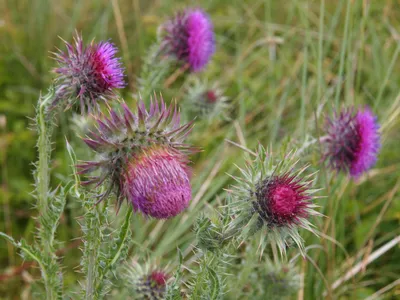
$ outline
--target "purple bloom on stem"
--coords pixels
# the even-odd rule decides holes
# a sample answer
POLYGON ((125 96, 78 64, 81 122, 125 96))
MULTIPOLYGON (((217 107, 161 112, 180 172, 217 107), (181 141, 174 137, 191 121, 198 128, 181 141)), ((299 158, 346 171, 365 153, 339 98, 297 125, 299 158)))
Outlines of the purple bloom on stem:
POLYGON ((195 72, 200 71, 207 65, 215 51, 215 40, 213 28, 213 25, 209 16, 202 9, 188 9, 181 12, 177 13, 175 17, 163 24, 161 28, 164 33, 164 35, 161 48, 169 55, 175 56, 178 60, 182 61, 190 66, 191 70, 195 72))
POLYGON ((191 188, 189 178, 188 155, 196 149, 182 143, 191 130, 192 122, 181 126, 179 113, 174 105, 167 107, 162 99, 158 104, 157 100, 151 102, 150 109, 146 110, 143 102, 139 102, 137 115, 135 114, 123 103, 123 113, 111 110, 109 117, 100 116, 96 118, 98 124, 96 130, 90 133, 88 138, 84 139, 87 145, 103 157, 97 162, 85 162, 79 166, 81 173, 90 173, 97 169, 103 170, 100 175, 89 179, 86 184, 96 183, 99 185, 106 181, 109 182, 109 187, 101 199, 107 197, 111 191, 117 194, 117 202, 118 208, 124 199, 128 200, 136 211, 140 211, 145 215, 160 219, 170 218, 182 212, 187 206, 191 198, 191 188))
POLYGON ((293 242, 303 251, 303 241, 298 231, 299 227, 316 234, 310 221, 311 216, 316 216, 320 215, 315 209, 314 201, 318 196, 313 195, 320 190, 312 188, 315 173, 306 175, 307 166, 297 169, 296 165, 299 160, 295 150, 277 160, 260 145, 254 161, 247 163, 245 168, 241 169, 241 177, 233 177, 237 183, 232 189, 232 200, 229 205, 233 216, 228 231, 238 235, 240 239, 244 240, 260 231, 267 237, 260 240, 260 248, 263 252, 268 243, 275 243, 283 255, 286 251, 286 246, 293 242))
POLYGON ((169 218, 178 214, 186 208, 191 198, 191 188, 190 184, 186 158, 182 156, 179 152, 168 151, 168 148, 159 147, 161 148, 146 149, 138 155, 133 156, 128 164, 127 170, 124 176, 124 193, 132 204, 136 211, 140 211, 144 214, 160 219, 169 218))
POLYGON ((333 118, 327 120, 327 137, 324 142, 325 148, 324 159, 329 161, 330 166, 335 170, 348 172, 355 179, 375 165, 380 148, 380 142, 379 125, 376 117, 368 107, 355 113, 353 109, 343 110, 333 118))
POLYGON ((98 101, 104 101, 115 96, 114 89, 125 87, 123 68, 119 58, 115 56, 118 50, 111 42, 90 43, 87 47, 83 45, 82 37, 78 33, 74 39, 75 41, 74 45, 65 42, 68 51, 55 53, 55 58, 59 65, 54 71, 59 75, 56 79, 57 85, 57 97, 54 105, 61 101, 67 101, 66 107, 67 109, 75 104, 77 97, 80 101, 80 107, 82 114, 87 106, 88 111, 98 108, 98 101))
POLYGON ((305 193, 307 186, 294 176, 287 175, 275 176, 264 180, 258 187, 256 191, 257 200, 255 208, 263 219, 266 221, 269 226, 290 226, 300 224, 302 218, 307 218, 311 197, 305 193))

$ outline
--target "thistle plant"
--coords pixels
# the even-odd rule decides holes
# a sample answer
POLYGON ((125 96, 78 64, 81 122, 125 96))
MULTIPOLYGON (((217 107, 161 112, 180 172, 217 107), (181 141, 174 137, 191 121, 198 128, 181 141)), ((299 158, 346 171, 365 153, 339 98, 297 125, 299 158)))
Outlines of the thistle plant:
POLYGON ((149 99, 153 91, 160 89, 163 81, 173 69, 180 65, 183 71, 198 72, 204 69, 211 59, 215 51, 215 41, 213 25, 209 16, 201 9, 198 8, 194 9, 191 8, 177 12, 175 16, 163 23, 158 30, 158 40, 156 44, 151 47, 144 61, 141 74, 138 79, 139 85, 138 94, 144 99, 149 99))
POLYGON ((91 177, 84 184, 94 184, 98 186, 106 182, 108 186, 104 194, 100 195, 100 201, 113 192, 116 196, 118 209, 125 199, 132 204, 134 210, 139 211, 145 215, 159 219, 171 218, 183 211, 187 206, 191 198, 190 173, 188 166, 188 155, 196 149, 182 142, 192 129, 192 122, 180 126, 180 116, 175 105, 167 107, 163 99, 159 100, 155 97, 155 102, 151 101, 150 109, 147 111, 143 102, 139 102, 136 116, 126 104, 122 104, 122 112, 111 110, 108 117, 101 116, 97 117, 97 126, 84 141, 92 149, 99 154, 99 159, 95 161, 85 162, 79 165, 81 174, 90 173, 98 169, 100 170, 99 175, 91 177))
POLYGON ((229 107, 228 98, 224 95, 224 91, 219 87, 218 83, 211 84, 206 80, 201 80, 196 77, 192 77, 192 79, 188 80, 183 107, 187 110, 189 114, 202 119, 206 119, 210 121, 217 119, 228 119, 227 115, 227 111, 229 107))
POLYGON ((158 268, 151 264, 147 262, 142 265, 135 261, 130 262, 132 263, 126 265, 125 270, 125 277, 127 288, 130 292, 134 299, 147 299, 152 300, 165 299, 166 294, 167 290, 167 283, 171 277, 166 270, 161 268, 158 268))
POLYGON ((244 241, 259 231, 262 231, 260 246, 262 253, 269 242, 278 247, 283 256, 286 252, 286 247, 294 242, 302 252, 303 249, 303 240, 298 231, 300 227, 316 234, 312 224, 309 219, 312 216, 319 216, 318 212, 314 210, 317 206, 312 202, 317 198, 314 194, 319 190, 312 187, 315 174, 303 175, 309 166, 295 168, 299 161, 294 150, 277 160, 260 145, 254 161, 247 164, 244 169, 240 169, 241 177, 231 176, 237 182, 230 191, 232 200, 228 205, 231 209, 233 219, 229 226, 228 235, 236 235, 240 240, 244 241))
POLYGON ((78 102, 81 113, 95 111, 99 111, 99 102, 106 102, 116 97, 115 89, 120 89, 125 86, 123 68, 119 57, 116 56, 118 50, 112 43, 108 42, 91 43, 85 46, 83 42, 82 36, 76 33, 73 45, 65 41, 67 52, 60 51, 54 54, 58 67, 53 70, 57 74, 56 81, 56 96, 52 104, 53 106, 60 105, 64 109, 69 109, 78 102))
POLYGON ((349 173, 351 177, 357 178, 363 173, 367 171, 375 165, 380 148, 380 142, 379 125, 376 117, 369 108, 357 110, 351 108, 346 109, 334 114, 333 118, 328 118, 326 122, 326 132, 327 136, 324 140, 324 152, 323 159, 327 161, 330 167, 334 170, 349 173))

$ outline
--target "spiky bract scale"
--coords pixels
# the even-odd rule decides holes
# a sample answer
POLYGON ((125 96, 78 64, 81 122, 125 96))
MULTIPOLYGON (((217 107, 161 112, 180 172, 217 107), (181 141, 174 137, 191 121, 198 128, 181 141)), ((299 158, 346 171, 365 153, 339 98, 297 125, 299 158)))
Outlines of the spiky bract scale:
POLYGON ((327 118, 326 130, 327 136, 324 142, 325 150, 324 155, 324 159, 328 161, 331 168, 339 171, 348 172, 352 177, 356 178, 374 166, 377 160, 377 156, 380 149, 380 142, 379 125, 376 117, 368 107, 362 110, 355 111, 353 107, 349 109, 345 109, 335 114, 333 118, 327 118))
POLYGON ((67 50, 66 52, 60 51, 54 55, 59 66, 53 70, 58 76, 56 79, 56 98, 53 105, 62 104, 63 108, 67 109, 74 105, 79 100, 80 109, 82 113, 87 109, 88 111, 97 110, 100 101, 106 101, 116 96, 114 90, 125 87, 124 72, 120 59, 116 55, 118 50, 112 43, 108 42, 93 43, 93 41, 85 47, 81 35, 77 34, 74 39, 74 44, 65 43, 67 50))
POLYGON ((231 200, 229 204, 234 218, 230 225, 229 232, 236 232, 240 239, 244 240, 262 229, 261 250, 263 251, 267 244, 266 240, 276 244, 279 248, 281 255, 285 253, 287 245, 293 241, 302 251, 303 247, 303 241, 298 231, 300 227, 315 233, 313 226, 309 220, 309 216, 319 215, 313 202, 316 197, 312 195, 319 190, 312 188, 314 174, 303 175, 308 166, 296 170, 297 159, 295 150, 277 160, 260 145, 255 161, 247 163, 245 169, 241 169, 241 177, 233 177, 237 182, 231 191, 231 200))
POLYGON ((210 83, 206 80, 201 80, 197 78, 192 78, 188 83, 186 90, 184 106, 191 114, 197 117, 206 119, 210 120, 217 119, 228 119, 227 115, 227 111, 229 107, 228 98, 224 96, 224 92, 217 83, 210 83))
POLYGON ((159 218, 169 218, 182 211, 187 205, 191 197, 191 190, 189 182, 188 157, 195 149, 182 142, 191 130, 192 122, 181 126, 179 113, 174 105, 167 107, 163 100, 159 101, 156 99, 150 103, 150 109, 146 110, 144 103, 140 102, 138 106, 137 114, 135 114, 123 103, 121 113, 111 109, 108 117, 101 115, 96 117, 97 127, 84 140, 88 146, 98 153, 101 158, 97 161, 87 162, 79 165, 81 173, 89 173, 101 168, 100 175, 89 178, 86 184, 95 183, 100 186, 103 182, 108 182, 108 187, 102 197, 106 197, 112 192, 116 193, 118 206, 126 199, 132 203, 133 207, 148 216, 159 218))
POLYGON ((167 283, 170 277, 166 270, 159 268, 147 263, 143 265, 141 265, 136 262, 132 262, 132 265, 126 266, 125 270, 126 270, 125 274, 128 284, 129 284, 128 289, 133 292, 134 299, 160 300, 165 298, 167 287, 167 283))
POLYGON ((201 9, 195 8, 197 9, 188 9, 178 12, 174 17, 163 24, 160 29, 163 35, 161 46, 162 51, 169 55, 173 56, 180 61, 188 64, 191 70, 195 72, 200 71, 207 65, 215 51, 215 40, 213 28, 213 25, 209 16, 201 9))

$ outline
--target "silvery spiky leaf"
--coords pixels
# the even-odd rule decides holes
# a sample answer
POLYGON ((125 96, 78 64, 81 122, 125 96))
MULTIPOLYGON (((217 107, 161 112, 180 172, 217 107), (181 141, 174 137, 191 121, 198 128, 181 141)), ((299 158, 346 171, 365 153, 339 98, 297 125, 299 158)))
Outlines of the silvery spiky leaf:
POLYGON ((166 292, 167 288, 167 283, 170 277, 166 270, 161 268, 158 268, 148 263, 141 265, 134 261, 129 265, 125 269, 125 276, 128 290, 132 292, 134 299, 139 299, 156 300, 165 299, 166 292))
POLYGON ((105 182, 109 184, 101 199, 113 192, 117 195, 118 208, 125 198, 133 205, 135 210, 152 217, 159 218, 169 218, 176 215, 186 208, 191 197, 191 189, 189 180, 190 174, 188 166, 188 155, 196 149, 182 143, 193 127, 191 122, 184 125, 180 125, 180 115, 175 105, 167 107, 163 100, 156 99, 150 103, 150 109, 146 110, 144 103, 140 101, 135 115, 126 104, 122 103, 122 112, 111 110, 108 117, 101 115, 96 117, 97 127, 84 140, 87 145, 99 154, 100 158, 96 161, 82 163, 79 167, 81 173, 89 173, 99 169, 101 174, 90 178, 84 183, 89 184, 94 183, 98 186, 105 182))
POLYGON ((215 82, 211 84, 206 80, 201 80, 197 78, 193 77, 188 83, 186 91, 184 106, 193 116, 203 119, 213 120, 216 119, 228 119, 227 114, 227 110, 229 109, 228 98, 224 95, 224 91, 219 87, 218 83, 215 82))
POLYGON ((229 205, 232 210, 234 219, 229 226, 229 231, 239 236, 239 240, 244 240, 261 230, 260 248, 263 252, 268 243, 275 243, 283 256, 286 252, 286 247, 293 242, 302 250, 303 246, 303 240, 298 231, 300 227, 315 233, 309 218, 314 215, 319 215, 313 202, 316 197, 312 195, 319 190, 312 188, 314 174, 304 175, 308 167, 296 168, 298 161, 295 150, 277 160, 260 145, 254 161, 247 163, 245 169, 240 169, 241 177, 232 177, 236 180, 236 184, 231 191, 231 201, 229 205))

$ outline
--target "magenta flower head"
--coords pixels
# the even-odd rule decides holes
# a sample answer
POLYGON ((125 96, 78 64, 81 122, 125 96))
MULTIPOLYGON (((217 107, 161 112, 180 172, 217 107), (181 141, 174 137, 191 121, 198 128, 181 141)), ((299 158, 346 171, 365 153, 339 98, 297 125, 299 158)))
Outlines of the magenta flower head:
POLYGON ((162 34, 161 49, 165 54, 170 55, 182 62, 189 65, 191 70, 195 72, 200 71, 207 65, 215 51, 215 40, 213 28, 213 25, 209 16, 201 9, 198 8, 194 9, 188 9, 178 12, 175 17, 163 24, 160 29, 162 34))
POLYGON ((96 43, 92 42, 88 45, 84 46, 82 38, 78 33, 74 39, 74 44, 70 44, 65 41, 67 52, 60 51, 54 55, 59 67, 53 70, 58 76, 56 79, 56 98, 53 104, 55 105, 62 101, 63 106, 67 109, 74 105, 79 98, 80 105, 80 109, 82 113, 87 109, 88 111, 97 110, 99 101, 105 101, 115 96, 115 89, 119 89, 125 87, 124 72, 120 59, 116 57, 117 49, 111 42, 104 42, 96 43))
POLYGON ((118 209, 125 198, 132 204, 135 211, 139 211, 145 215, 159 219, 164 219, 174 217, 186 208, 191 198, 190 171, 188 167, 188 155, 195 150, 182 142, 191 130, 192 122, 181 126, 179 113, 173 105, 167 107, 162 99, 159 104, 156 98, 155 102, 151 101, 150 110, 146 110, 143 102, 139 102, 136 116, 126 105, 122 104, 122 113, 112 110, 109 117, 100 116, 96 118, 98 126, 84 140, 88 146, 98 153, 101 158, 97 161, 84 163, 78 166, 81 173, 88 173, 100 169, 100 174, 89 179, 86 184, 96 183, 100 185, 104 182, 108 182, 108 188, 100 199, 107 197, 111 191, 116 194, 118 209))
POLYGON ((365 108, 356 112, 352 109, 343 110, 332 118, 327 120, 326 132, 327 136, 324 140, 325 151, 323 159, 328 161, 331 168, 340 171, 348 172, 355 179, 375 165, 380 148, 380 142, 379 125, 376 117, 369 108, 365 108))
POLYGON ((232 200, 230 204, 234 219, 230 225, 229 232, 236 232, 240 239, 245 239, 264 228, 267 236, 261 238, 261 250, 265 249, 267 240, 274 243, 279 247, 281 254, 285 253, 287 245, 293 242, 302 250, 304 244, 297 228, 304 228, 314 233, 313 226, 308 219, 314 215, 320 215, 314 209, 313 199, 317 198, 313 194, 318 191, 312 187, 314 173, 307 176, 302 175, 308 167, 295 171, 296 159, 296 152, 291 153, 276 161, 260 145, 255 161, 251 164, 247 164, 246 169, 241 169, 242 178, 233 177, 237 182, 232 191, 232 200))
POLYGON ((134 299, 150 299, 152 300, 165 299, 165 296, 167 288, 167 283, 170 277, 168 273, 164 270, 150 265, 151 264, 146 264, 143 266, 139 265, 136 261, 130 266, 126 266, 126 273, 127 281, 129 284, 128 288, 132 293, 135 297, 134 299))

